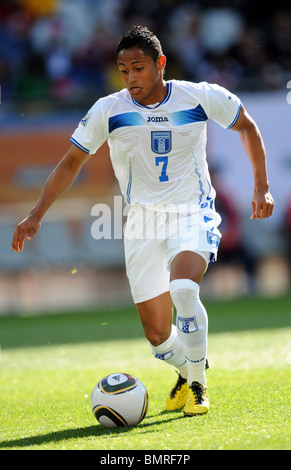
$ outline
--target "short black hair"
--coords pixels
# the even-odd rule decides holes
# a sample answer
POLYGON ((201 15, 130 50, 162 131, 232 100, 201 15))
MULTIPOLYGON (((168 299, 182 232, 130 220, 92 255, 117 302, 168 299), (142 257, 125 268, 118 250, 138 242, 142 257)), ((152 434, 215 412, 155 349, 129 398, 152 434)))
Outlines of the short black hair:
POLYGON ((133 26, 120 40, 117 47, 116 52, 116 60, 120 51, 124 49, 128 49, 134 47, 139 47, 143 51, 145 55, 149 55, 153 58, 154 62, 163 54, 162 48, 160 42, 153 32, 144 26, 133 26))

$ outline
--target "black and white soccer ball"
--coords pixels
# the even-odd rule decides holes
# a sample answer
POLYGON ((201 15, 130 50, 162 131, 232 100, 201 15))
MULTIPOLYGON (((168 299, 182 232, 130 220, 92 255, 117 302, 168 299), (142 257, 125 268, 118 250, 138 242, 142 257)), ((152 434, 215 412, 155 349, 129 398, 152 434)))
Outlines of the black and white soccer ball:
POLYGON ((104 427, 109 428, 132 426, 139 424, 143 420, 146 415, 148 407, 148 394, 146 388, 140 380, 130 374, 124 373, 113 373, 100 380, 93 389, 91 397, 91 404, 92 410, 96 418, 104 427))

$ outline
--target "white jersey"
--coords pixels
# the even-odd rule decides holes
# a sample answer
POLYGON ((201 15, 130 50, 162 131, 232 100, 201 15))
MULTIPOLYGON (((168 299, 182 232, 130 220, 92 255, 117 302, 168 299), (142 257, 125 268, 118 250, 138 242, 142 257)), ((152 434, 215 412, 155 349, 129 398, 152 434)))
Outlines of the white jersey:
POLYGON ((71 137, 71 141, 78 147, 89 154, 94 154, 103 143, 108 140, 113 168, 120 185, 121 191, 127 204, 139 204, 148 206, 191 204, 204 209, 214 203, 215 191, 211 184, 206 158, 207 124, 208 119, 212 119, 225 128, 231 128, 238 118, 241 104, 239 98, 222 87, 204 82, 197 84, 185 81, 171 80, 167 82, 167 94, 162 102, 152 106, 142 105, 132 98, 126 89, 98 100, 83 119, 71 137))

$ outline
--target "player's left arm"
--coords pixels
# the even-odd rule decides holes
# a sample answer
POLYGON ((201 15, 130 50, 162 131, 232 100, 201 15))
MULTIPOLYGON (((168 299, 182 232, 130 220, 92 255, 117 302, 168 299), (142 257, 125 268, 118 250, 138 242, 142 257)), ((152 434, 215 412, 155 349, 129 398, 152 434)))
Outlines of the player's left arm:
POLYGON ((231 129, 239 132, 244 149, 250 160, 252 167, 254 178, 254 192, 251 203, 252 211, 251 219, 261 219, 272 216, 274 205, 273 198, 269 190, 269 185, 267 172, 266 153, 264 143, 258 127, 242 105, 241 108, 239 117, 236 123, 231 129))

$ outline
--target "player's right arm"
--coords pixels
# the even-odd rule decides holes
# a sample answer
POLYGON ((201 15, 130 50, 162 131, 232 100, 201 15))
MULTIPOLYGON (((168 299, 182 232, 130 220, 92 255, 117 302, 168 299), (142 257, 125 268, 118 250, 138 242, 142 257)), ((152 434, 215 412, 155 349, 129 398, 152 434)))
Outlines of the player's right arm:
POLYGON ((41 224, 41 219, 54 202, 72 185, 79 173, 83 165, 87 162, 91 155, 89 155, 74 145, 70 149, 52 172, 48 178, 42 189, 39 199, 26 218, 18 224, 14 232, 11 246, 11 250, 17 252, 22 251, 25 239, 29 240, 39 231, 41 224))

